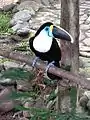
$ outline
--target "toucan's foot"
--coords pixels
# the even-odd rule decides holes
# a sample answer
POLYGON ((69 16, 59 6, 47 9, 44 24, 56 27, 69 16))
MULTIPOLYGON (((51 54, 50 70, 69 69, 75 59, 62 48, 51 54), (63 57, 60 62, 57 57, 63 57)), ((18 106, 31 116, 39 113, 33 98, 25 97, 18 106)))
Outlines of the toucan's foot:
POLYGON ((33 85, 37 86, 35 85, 39 86, 40 90, 45 89, 46 88, 46 84, 45 86, 43 79, 44 79, 43 75, 44 77, 44 71, 40 70, 38 70, 37 73, 36 77, 33 81, 33 85))
POLYGON ((34 68, 36 63, 39 58, 40 57, 36 57, 33 61, 32 66, 34 68))
POLYGON ((45 72, 47 73, 48 69, 49 69, 52 65, 53 67, 55 62, 53 61, 47 65, 45 72))

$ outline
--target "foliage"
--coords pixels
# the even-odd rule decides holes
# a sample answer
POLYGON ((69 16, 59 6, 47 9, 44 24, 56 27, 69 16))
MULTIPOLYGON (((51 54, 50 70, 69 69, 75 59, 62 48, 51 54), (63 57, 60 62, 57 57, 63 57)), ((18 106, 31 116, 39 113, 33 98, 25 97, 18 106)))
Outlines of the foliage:
POLYGON ((55 93, 54 89, 50 94, 47 100, 47 101, 54 100, 57 96, 55 93))
POLYGON ((9 68, 8 70, 4 71, 1 72, 1 76, 0 77, 3 78, 8 78, 14 80, 29 80, 33 78, 34 77, 34 73, 27 71, 21 68, 9 68))
POLYGON ((28 42, 27 41, 23 41, 19 44, 20 45, 16 47, 12 50, 19 51, 29 51, 31 49, 27 47, 30 47, 28 46, 28 42))
POLYGON ((38 96, 37 95, 36 93, 32 91, 28 92, 19 92, 13 91, 9 97, 11 99, 21 99, 22 97, 23 101, 25 99, 29 100, 26 98, 32 98, 30 97, 34 98, 38 96))
MULTIPOLYGON (((76 88, 72 88, 70 92, 72 105, 73 107, 71 112, 69 113, 56 113, 58 112, 54 110, 50 110, 46 108, 40 109, 42 108, 38 108, 32 107, 28 108, 21 106, 16 106, 15 108, 21 111, 28 111, 30 114, 31 115, 30 120, 89 120, 90 118, 86 116, 76 114, 75 111, 76 96, 76 88)), ((18 96, 20 95, 17 96, 20 97, 24 96, 26 99, 26 97, 30 97, 30 95, 28 94, 24 95, 26 94, 21 94, 23 95, 18 96)), ((54 90, 51 94, 51 98, 52 98, 52 94, 54 94, 54 90)))
POLYGON ((11 12, 0 12, 0 34, 9 33, 13 33, 12 29, 9 28, 9 23, 12 15, 11 12))
MULTIPOLYGON (((69 113, 57 113, 54 109, 50 110, 52 109, 43 108, 39 108, 32 106, 34 107, 27 108, 23 106, 16 106, 15 109, 17 109, 21 111, 27 111, 29 112, 31 116, 30 115, 30 120, 89 120, 90 118, 87 118, 89 117, 83 115, 79 115, 75 113, 76 101, 76 88, 71 88, 70 93, 72 107, 72 111, 69 113)), ((3 78, 8 78, 16 80, 26 80, 32 78, 32 79, 34 78, 34 74, 23 69, 19 68, 9 68, 8 70, 4 71, 1 72, 1 76, 0 76, 1 78, 5 77, 3 78)), ((32 90, 33 91, 25 92, 14 92, 16 91, 12 92, 12 93, 9 97, 9 99, 15 99, 13 100, 18 99, 23 100, 24 103, 28 101, 31 102, 35 100, 39 97, 39 93, 38 95, 37 92, 32 90)), ((54 88, 49 95, 48 99, 47 97, 47 102, 49 102, 55 100, 56 96, 54 88)), ((51 82, 53 81, 46 79, 44 79, 44 84, 49 85, 53 85, 55 81, 51 82)))
POLYGON ((89 120, 90 118, 86 116, 77 115, 75 112, 68 113, 64 114, 66 113, 57 113, 57 112, 46 109, 34 108, 30 108, 32 107, 28 108, 21 106, 16 106, 15 108, 21 111, 29 111, 32 115, 30 118, 30 120, 89 120))

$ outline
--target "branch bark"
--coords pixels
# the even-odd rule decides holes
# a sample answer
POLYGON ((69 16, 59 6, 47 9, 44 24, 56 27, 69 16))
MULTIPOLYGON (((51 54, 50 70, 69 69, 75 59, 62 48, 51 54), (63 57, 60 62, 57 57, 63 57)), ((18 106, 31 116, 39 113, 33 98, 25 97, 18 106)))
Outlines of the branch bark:
MULTIPOLYGON (((74 74, 70 72, 64 70, 60 68, 60 69, 56 67, 50 67, 48 71, 49 72, 55 75, 60 76, 71 81, 76 83, 77 84, 81 85, 83 87, 81 88, 85 88, 89 90, 90 90, 90 81, 89 81, 81 76, 79 75, 74 74)), ((0 49, 0 56, 1 56, 11 59, 18 61, 23 62, 31 66, 33 61, 33 57, 32 59, 31 57, 27 55, 23 55, 22 53, 18 52, 13 52, 0 49)), ((36 68, 41 68, 39 69, 45 70, 46 69, 46 65, 40 62, 37 62, 36 64, 36 68)))

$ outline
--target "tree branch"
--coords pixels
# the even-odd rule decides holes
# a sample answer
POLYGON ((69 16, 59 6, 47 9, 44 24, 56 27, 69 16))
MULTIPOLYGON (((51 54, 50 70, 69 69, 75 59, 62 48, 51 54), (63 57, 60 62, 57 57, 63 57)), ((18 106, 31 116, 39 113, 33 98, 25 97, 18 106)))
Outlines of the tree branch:
MULTIPOLYGON (((53 74, 64 78, 76 83, 77 84, 81 85, 83 89, 84 88, 90 90, 90 81, 86 79, 79 75, 74 74, 70 72, 66 71, 56 67, 50 67, 48 71, 49 72, 53 74)), ((23 62, 31 66, 33 61, 33 58, 27 55, 24 55, 19 52, 13 52, 0 49, 0 56, 1 56, 11 59, 18 61, 23 62)), ((46 69, 46 65, 40 62, 37 62, 36 64, 36 68, 41 68, 39 69, 45 70, 46 69)))

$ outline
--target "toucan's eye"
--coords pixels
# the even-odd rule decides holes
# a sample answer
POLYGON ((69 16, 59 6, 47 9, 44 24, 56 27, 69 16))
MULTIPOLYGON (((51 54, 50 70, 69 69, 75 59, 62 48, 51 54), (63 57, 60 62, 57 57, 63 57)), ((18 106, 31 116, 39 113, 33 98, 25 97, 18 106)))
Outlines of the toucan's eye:
POLYGON ((48 28, 44 29, 47 31, 50 29, 48 28))

